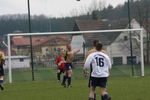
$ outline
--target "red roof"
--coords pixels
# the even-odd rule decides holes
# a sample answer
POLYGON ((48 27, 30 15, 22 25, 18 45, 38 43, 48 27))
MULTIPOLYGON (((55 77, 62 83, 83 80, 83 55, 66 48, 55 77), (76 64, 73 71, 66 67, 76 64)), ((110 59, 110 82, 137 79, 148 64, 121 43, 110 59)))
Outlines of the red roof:
MULTIPOLYGON (((33 46, 39 45, 43 43, 57 39, 64 40, 69 40, 72 38, 69 36, 64 36, 60 35, 62 36, 58 35, 60 36, 54 36, 40 37, 32 37, 32 42, 33 46)), ((18 46, 25 46, 30 45, 30 38, 28 37, 15 37, 12 39, 13 45, 18 46)))

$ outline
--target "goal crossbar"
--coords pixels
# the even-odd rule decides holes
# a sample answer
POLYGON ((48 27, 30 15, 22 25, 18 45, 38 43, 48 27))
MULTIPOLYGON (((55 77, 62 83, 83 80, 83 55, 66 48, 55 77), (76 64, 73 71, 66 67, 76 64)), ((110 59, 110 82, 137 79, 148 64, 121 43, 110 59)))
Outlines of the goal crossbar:
POLYGON ((72 35, 76 34, 74 35, 79 34, 85 33, 83 34, 94 33, 99 33, 112 32, 120 32, 133 31, 142 31, 141 27, 140 29, 122 29, 108 30, 97 30, 83 31, 75 31, 61 32, 51 32, 37 33, 26 33, 12 34, 8 34, 8 36, 20 36, 20 35, 24 36, 28 36, 33 35, 31 36, 38 35, 63 35, 68 34, 72 35))

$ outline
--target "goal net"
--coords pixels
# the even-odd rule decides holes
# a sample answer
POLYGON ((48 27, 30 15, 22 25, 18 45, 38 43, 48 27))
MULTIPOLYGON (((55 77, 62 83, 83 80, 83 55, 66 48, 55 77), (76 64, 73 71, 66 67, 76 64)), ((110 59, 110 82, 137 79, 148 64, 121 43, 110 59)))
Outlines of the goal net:
POLYGON ((144 76, 144 67, 143 52, 144 48, 143 39, 143 34, 142 29, 117 29, 115 30, 107 30, 85 31, 62 32, 33 33, 24 33, 8 34, 7 38, 8 40, 8 55, 6 61, 6 71, 8 68, 8 80, 10 83, 15 82, 21 81, 44 80, 56 80, 56 69, 57 71, 56 58, 60 55, 59 53, 61 49, 62 49, 66 50, 66 46, 67 44, 71 44, 72 48, 72 50, 76 50, 80 48, 81 48, 80 52, 74 56, 73 65, 74 66, 73 73, 74 71, 73 78, 76 79, 84 79, 83 75, 82 74, 82 70, 86 53, 89 50, 93 47, 93 41, 96 40, 100 40, 103 45, 103 49, 106 51, 109 56, 111 60, 112 64, 111 76, 114 77, 140 76, 144 76))

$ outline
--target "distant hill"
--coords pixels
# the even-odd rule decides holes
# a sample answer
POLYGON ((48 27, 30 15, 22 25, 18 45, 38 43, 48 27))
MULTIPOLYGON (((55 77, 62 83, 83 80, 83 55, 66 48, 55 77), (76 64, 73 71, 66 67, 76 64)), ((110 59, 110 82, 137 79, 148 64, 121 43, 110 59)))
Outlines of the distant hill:
MULTIPOLYGON (((89 20, 93 19, 97 20, 101 19, 116 20, 124 18, 128 18, 128 3, 126 2, 125 1, 124 5, 120 5, 114 8, 110 5, 102 10, 101 11, 97 10, 93 10, 92 14, 88 12, 87 14, 73 17, 55 18, 49 18, 43 15, 36 16, 36 15, 31 16, 31 24, 32 32, 48 32, 52 31, 53 32, 68 31, 72 31, 75 23, 75 20, 89 20)), ((13 15, 9 14, 11 15, 6 15, 0 16, 0 34, 5 34, 15 32, 28 32, 28 18, 27 14, 15 14, 13 15)), ((136 18, 137 20, 141 20, 150 17, 150 0, 140 0, 136 1, 134 0, 130 0, 131 18, 136 18)))

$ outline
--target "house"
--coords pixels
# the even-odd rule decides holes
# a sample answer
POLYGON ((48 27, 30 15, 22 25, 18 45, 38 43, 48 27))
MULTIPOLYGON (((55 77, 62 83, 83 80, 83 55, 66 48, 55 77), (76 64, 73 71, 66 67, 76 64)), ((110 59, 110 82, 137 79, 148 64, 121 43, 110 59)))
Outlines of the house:
MULTIPOLYGON (((83 41, 80 43, 78 44, 82 44, 82 42, 85 42, 86 47, 86 51, 85 52, 91 48, 92 48, 92 44, 93 40, 100 40, 104 46, 104 48, 108 53, 111 58, 113 66, 114 65, 119 65, 126 64, 130 64, 131 60, 130 52, 129 37, 129 33, 119 32, 113 32, 107 33, 107 32, 105 33, 100 33, 94 34, 92 33, 80 35, 83 41), (121 39, 126 39, 126 41, 121 41, 121 39)), ((80 31, 97 30, 102 30, 119 29, 126 29, 128 26, 128 20, 126 19, 122 19, 120 20, 115 20, 111 21, 107 20, 77 20, 74 26, 74 31, 80 31)), ((140 62, 140 55, 137 53, 141 52, 138 50, 140 50, 137 45, 137 41, 134 39, 133 41, 132 39, 134 51, 133 52, 133 59, 135 64, 141 63, 140 62)), ((133 28, 140 28, 140 24, 134 19, 131 22, 132 29, 133 28)), ((138 33, 132 33, 135 34, 140 34, 138 33)))
MULTIPOLYGON (((70 43, 72 37, 69 35, 54 35, 52 36, 43 36, 39 37, 41 36, 32 37, 32 41, 34 61, 37 62, 41 63, 42 62, 50 62, 51 59, 53 61, 58 54, 58 53, 61 48, 66 49, 66 45, 69 43, 70 43)), ((30 54, 30 38, 28 37, 18 36, 20 37, 16 36, 18 37, 13 37, 11 43, 12 41, 12 51, 13 51, 12 55, 24 55, 29 56, 30 54)))
MULTIPOLYGON (((118 27, 116 28, 120 29, 124 28, 127 24, 128 22, 124 20, 120 20, 123 21, 119 23, 116 21, 111 21, 111 22, 107 20, 77 20, 74 26, 73 30, 76 31, 81 31, 96 30, 102 30, 117 29, 114 27, 118 27)), ((84 40, 86 43, 87 50, 91 49, 92 48, 92 44, 93 40, 97 39, 101 41, 105 46, 110 44, 120 33, 113 34, 111 33, 106 33, 96 34, 90 33, 88 34, 84 34, 83 36, 84 40), (110 37, 112 38, 109 38, 110 37)))
MULTIPOLYGON (((54 50, 52 51, 56 51, 53 49, 62 48, 60 47, 65 48, 63 47, 67 45, 65 44, 68 44, 71 39, 71 36, 64 36, 61 35, 57 36, 46 36, 38 37, 40 36, 32 37, 32 43, 33 49, 37 52, 41 52, 41 50, 43 55, 47 53, 45 52, 48 50, 46 50, 48 47, 52 49, 54 50)), ((12 41, 12 49, 13 47, 14 51, 18 51, 15 53, 20 54, 22 54, 23 52, 24 55, 29 54, 30 50, 29 52, 30 46, 30 38, 28 37, 19 36, 19 37, 17 36, 15 37, 13 37, 11 43, 12 41)))
MULTIPOLYGON (((130 32, 121 32, 113 42, 107 47, 107 50, 110 54, 111 59, 112 57, 112 63, 115 65, 121 65, 130 64, 131 62, 130 44, 130 32)), ((138 41, 132 38, 132 42, 133 56, 133 63, 135 64, 139 64, 141 62, 139 42, 137 42, 138 41), (138 45, 136 44, 138 43, 138 45)), ((140 26, 138 22, 134 19, 131 22, 131 27, 134 29, 140 28, 140 26)), ((133 37, 137 35, 139 36, 141 34, 138 32, 133 33, 131 32, 132 33, 132 37, 133 37)), ((125 27, 126 28, 128 27, 128 23, 125 27)))

